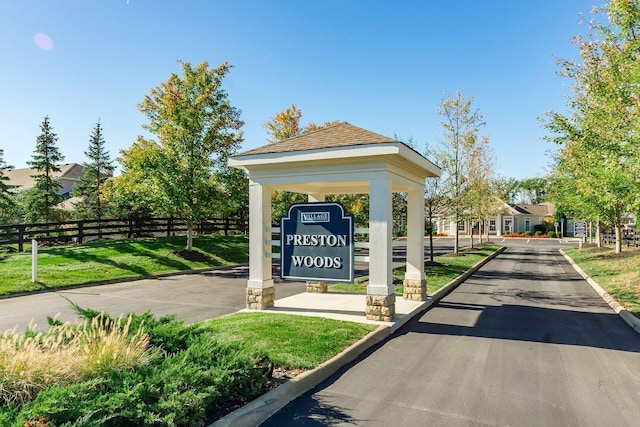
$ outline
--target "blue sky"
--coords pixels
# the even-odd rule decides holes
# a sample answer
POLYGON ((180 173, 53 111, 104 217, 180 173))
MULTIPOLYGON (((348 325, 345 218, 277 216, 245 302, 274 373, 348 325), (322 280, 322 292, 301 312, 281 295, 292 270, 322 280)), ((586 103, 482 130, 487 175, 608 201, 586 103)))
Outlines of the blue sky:
POLYGON ((541 139, 546 134, 537 118, 549 109, 564 111, 571 82, 556 75, 555 56, 574 59, 579 55, 571 39, 586 28, 580 24, 579 12, 586 14, 598 0, 539 0, 307 1, 13 0, 0 1, 0 50, 2 54, 0 102, 0 147, 8 164, 23 168, 31 157, 44 115, 49 116, 66 162, 84 163, 89 137, 98 119, 103 125, 106 143, 112 158, 135 141, 146 118, 136 109, 146 93, 179 69, 178 59, 196 64, 206 59, 212 67, 224 61, 236 65, 224 82, 232 104, 243 111, 245 150, 267 143, 263 124, 273 115, 294 103, 303 111, 302 123, 341 120, 377 133, 406 140, 412 137, 421 153, 426 143, 433 144, 443 135, 437 108, 444 97, 459 90, 465 96, 471 96, 487 122, 481 133, 488 135, 497 157, 497 174, 518 179, 543 175, 549 159, 544 153, 552 147, 541 139))

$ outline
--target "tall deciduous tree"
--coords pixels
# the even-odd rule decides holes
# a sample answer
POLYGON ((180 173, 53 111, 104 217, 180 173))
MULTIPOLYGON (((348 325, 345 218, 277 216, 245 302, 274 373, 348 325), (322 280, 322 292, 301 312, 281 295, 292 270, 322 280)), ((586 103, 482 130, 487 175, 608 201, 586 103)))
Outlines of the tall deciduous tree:
POLYGON ((118 217, 132 219, 139 219, 153 216, 176 215, 170 208, 171 205, 159 183, 156 173, 150 173, 159 166, 160 147, 157 143, 139 136, 137 140, 129 149, 121 150, 117 160, 122 169, 122 173, 112 179, 105 182, 102 188, 102 195, 111 212, 118 217))
POLYGON ((80 184, 74 188, 73 194, 77 196, 82 197, 82 201, 76 205, 76 209, 82 218, 101 219, 105 210, 104 202, 101 198, 101 190, 104 183, 113 173, 113 163, 106 148, 101 123, 98 121, 90 137, 88 149, 85 153, 89 161, 83 164, 84 169, 80 179, 80 184))
POLYGON ((565 211, 591 213, 599 220, 614 228, 616 236, 615 253, 622 251, 622 215, 627 212, 637 211, 640 203, 637 195, 640 191, 640 47, 640 2, 627 0, 611 0, 609 4, 594 10, 594 18, 591 22, 592 33, 585 38, 576 36, 575 42, 580 50, 581 61, 559 61, 562 75, 574 80, 573 95, 569 100, 570 114, 566 115, 555 112, 548 113, 545 125, 551 134, 548 139, 559 145, 554 168, 554 180, 571 181, 571 185, 558 185, 568 191, 564 194, 555 194, 565 211))
POLYGON ((44 221, 48 222, 60 219, 61 211, 57 206, 65 199, 58 193, 62 186, 55 178, 54 174, 61 171, 59 165, 64 159, 56 144, 58 138, 49 122, 49 118, 47 115, 40 126, 42 132, 37 138, 36 146, 31 161, 26 163, 38 172, 32 176, 36 184, 25 192, 24 199, 25 222, 32 222, 44 221))
POLYGON ((143 127, 157 136, 160 147, 157 166, 152 172, 157 175, 158 183, 166 195, 174 212, 187 221, 187 250, 192 251, 194 225, 197 221, 210 214, 210 206, 221 196, 212 178, 214 172, 220 168, 228 153, 237 150, 242 140, 240 129, 244 123, 240 120, 241 111, 231 105, 226 92, 221 86, 224 78, 233 66, 225 62, 211 69, 206 61, 193 68, 188 62, 181 62, 182 76, 172 73, 167 81, 152 89, 138 106, 141 112, 147 116, 149 123, 143 127))
POLYGON ((448 199, 448 208, 453 215, 456 225, 454 229, 454 252, 459 253, 459 236, 457 224, 464 219, 469 207, 466 203, 466 196, 470 184, 469 175, 470 164, 475 148, 479 142, 479 129, 485 125, 481 111, 472 105, 473 97, 466 98, 458 91, 455 96, 449 95, 441 101, 439 112, 443 119, 441 123, 444 131, 440 146, 435 151, 436 160, 442 168, 442 175, 441 182, 448 199))

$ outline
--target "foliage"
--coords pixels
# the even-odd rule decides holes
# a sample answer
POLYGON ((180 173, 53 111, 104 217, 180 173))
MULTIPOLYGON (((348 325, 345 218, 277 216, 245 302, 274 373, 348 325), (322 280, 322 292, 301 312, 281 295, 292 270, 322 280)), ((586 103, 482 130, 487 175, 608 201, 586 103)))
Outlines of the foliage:
POLYGON ((37 143, 32 156, 33 160, 26 163, 38 172, 33 176, 35 183, 33 187, 25 191, 23 208, 25 216, 23 221, 33 223, 42 221, 48 222, 60 219, 62 214, 56 206, 65 199, 57 193, 62 187, 53 174, 61 170, 58 165, 64 160, 56 145, 58 138, 49 122, 49 118, 47 115, 40 126, 42 132, 37 138, 37 143))
POLYGON ((4 174, 5 171, 13 169, 13 167, 6 164, 4 157, 4 150, 0 149, 0 223, 8 222, 11 217, 11 210, 14 200, 9 190, 7 182, 9 178, 4 174))
POLYGON ((147 350, 149 342, 140 324, 135 331, 130 330, 131 316, 125 324, 121 318, 115 320, 99 315, 79 326, 73 326, 67 323, 53 325, 48 332, 22 336, 5 333, 0 339, 0 404, 5 405, 12 403, 22 405, 33 400, 38 393, 54 385, 66 385, 78 382, 116 370, 125 370, 146 362, 148 357, 147 350))
POLYGON ((121 150, 118 160, 122 167, 122 174, 105 182, 102 188, 102 195, 107 204, 112 208, 111 212, 115 217, 130 218, 142 218, 156 216, 170 216, 176 213, 170 207, 169 201, 162 189, 157 176, 149 172, 157 167, 160 148, 155 142, 139 136, 137 140, 129 149, 121 150))
POLYGON ((555 112, 547 112, 545 125, 550 132, 548 139, 558 145, 552 177, 553 181, 553 199, 566 210, 585 219, 595 220, 614 227, 616 231, 616 252, 622 251, 621 220, 623 213, 637 210, 640 202, 637 195, 640 190, 640 97, 638 91, 638 82, 640 78, 640 5, 639 1, 611 0, 609 4, 594 9, 594 18, 590 23, 591 35, 575 37, 575 44, 579 47, 581 62, 560 60, 561 75, 574 80, 573 95, 569 100, 570 114, 565 115, 555 112))
POLYGON ((104 137, 100 121, 98 121, 90 137, 88 151, 84 151, 89 161, 83 164, 83 172, 80 178, 80 183, 74 188, 73 195, 84 198, 81 202, 75 205, 76 212, 80 218, 101 219, 105 210, 104 202, 101 198, 101 190, 104 183, 113 173, 113 167, 109 154, 106 150, 104 137))
POLYGON ((193 68, 188 62, 181 62, 182 77, 172 73, 168 80, 152 89, 138 106, 150 122, 143 127, 157 136, 159 146, 153 167, 149 172, 166 197, 171 209, 188 223, 187 249, 192 250, 193 227, 196 221, 210 215, 210 205, 223 197, 214 180, 213 172, 225 167, 228 155, 238 149, 243 134, 239 131, 243 123, 240 119, 241 112, 230 104, 227 94, 222 88, 222 82, 233 66, 225 62, 215 68, 210 69, 206 61, 193 68))
MULTIPOLYGON (((308 132, 317 130, 340 123, 336 120, 318 125, 312 122, 301 128, 300 121, 303 112, 293 104, 281 112, 277 113, 262 126, 268 134, 268 141, 271 143, 279 142, 308 132)), ((304 203, 308 202, 308 195, 286 191, 274 191, 272 197, 272 223, 279 223, 280 219, 287 214, 290 205, 298 203, 304 203)), ((362 199, 353 199, 347 196, 341 200, 341 196, 335 196, 334 201, 344 201, 348 203, 354 200, 361 203, 362 199)), ((350 206, 345 205, 346 210, 351 212, 350 206)))
MULTIPOLYGON (((473 157, 479 145, 485 139, 480 139, 478 134, 480 127, 485 125, 481 112, 472 106, 473 97, 464 98, 458 90, 455 96, 449 95, 441 101, 439 112, 443 119, 441 123, 444 130, 443 138, 438 148, 434 149, 434 154, 437 162, 442 168, 441 180, 443 191, 448 197, 448 208, 457 223, 464 218, 470 208, 467 194, 473 182, 468 178, 473 157)), ((454 243, 454 252, 458 254, 459 248, 458 235, 456 227, 454 243)))
MULTIPOLYGON (((46 425, 97 425, 106 426, 139 425, 183 426, 200 425, 208 418, 214 418, 224 413, 224 408, 230 404, 241 404, 253 398, 262 392, 267 382, 269 360, 249 346, 236 343, 220 343, 211 331, 195 326, 187 326, 171 317, 156 319, 149 313, 141 315, 130 314, 131 324, 144 324, 151 343, 164 343, 152 347, 145 363, 137 365, 130 369, 115 369, 96 375, 89 379, 69 385, 54 385, 41 392, 32 403, 24 405, 18 413, 15 406, 9 406, 2 416, 16 426, 39 422, 46 425), (172 351, 167 351, 162 344, 172 342, 172 351)), ((86 314, 95 319, 95 311, 77 308, 81 314, 86 314)))
POLYGON ((539 204, 546 201, 549 190, 549 180, 546 178, 535 177, 537 178, 528 178, 518 181, 516 185, 517 192, 520 197, 520 202, 530 204, 539 204))

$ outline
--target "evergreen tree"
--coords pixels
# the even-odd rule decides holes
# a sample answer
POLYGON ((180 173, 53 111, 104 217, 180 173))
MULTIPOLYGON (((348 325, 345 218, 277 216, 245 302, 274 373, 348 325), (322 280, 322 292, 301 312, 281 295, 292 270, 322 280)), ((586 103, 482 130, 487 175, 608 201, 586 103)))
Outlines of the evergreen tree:
POLYGON ((26 163, 38 172, 31 176, 36 184, 30 189, 26 190, 24 200, 25 222, 36 222, 40 221, 49 222, 60 219, 60 210, 55 207, 65 199, 58 192, 62 187, 53 174, 61 170, 58 165, 64 158, 56 145, 58 138, 49 122, 50 117, 46 116, 41 125, 41 133, 37 138, 37 143, 31 161, 26 163))
POLYGON ((10 209, 13 204, 13 200, 10 193, 8 185, 6 182, 9 178, 4 174, 4 171, 12 169, 13 167, 6 164, 4 160, 4 151, 0 148, 0 220, 3 223, 8 221, 10 209))
POLYGON ((90 219, 99 219, 103 218, 104 204, 101 200, 101 191, 103 183, 113 174, 113 166, 109 154, 105 148, 105 142, 100 121, 98 121, 90 137, 88 151, 84 151, 89 161, 83 164, 83 172, 80 178, 80 184, 73 191, 73 195, 84 198, 81 202, 75 205, 77 212, 80 217, 90 219))

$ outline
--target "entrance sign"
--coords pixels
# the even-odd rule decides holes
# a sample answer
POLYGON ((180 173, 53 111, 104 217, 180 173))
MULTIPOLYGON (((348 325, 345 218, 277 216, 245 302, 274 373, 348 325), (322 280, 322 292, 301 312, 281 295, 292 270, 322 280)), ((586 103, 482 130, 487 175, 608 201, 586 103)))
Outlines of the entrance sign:
POLYGON ((574 237, 587 237, 587 223, 583 221, 578 221, 574 222, 574 237))
POLYGON ((354 279, 354 249, 353 240, 354 232, 352 215, 346 215, 343 205, 337 203, 322 203, 295 204, 290 206, 287 216, 281 219, 280 248, 281 252, 280 261, 281 266, 280 278, 287 280, 302 280, 328 282, 341 282, 352 283, 354 279))

